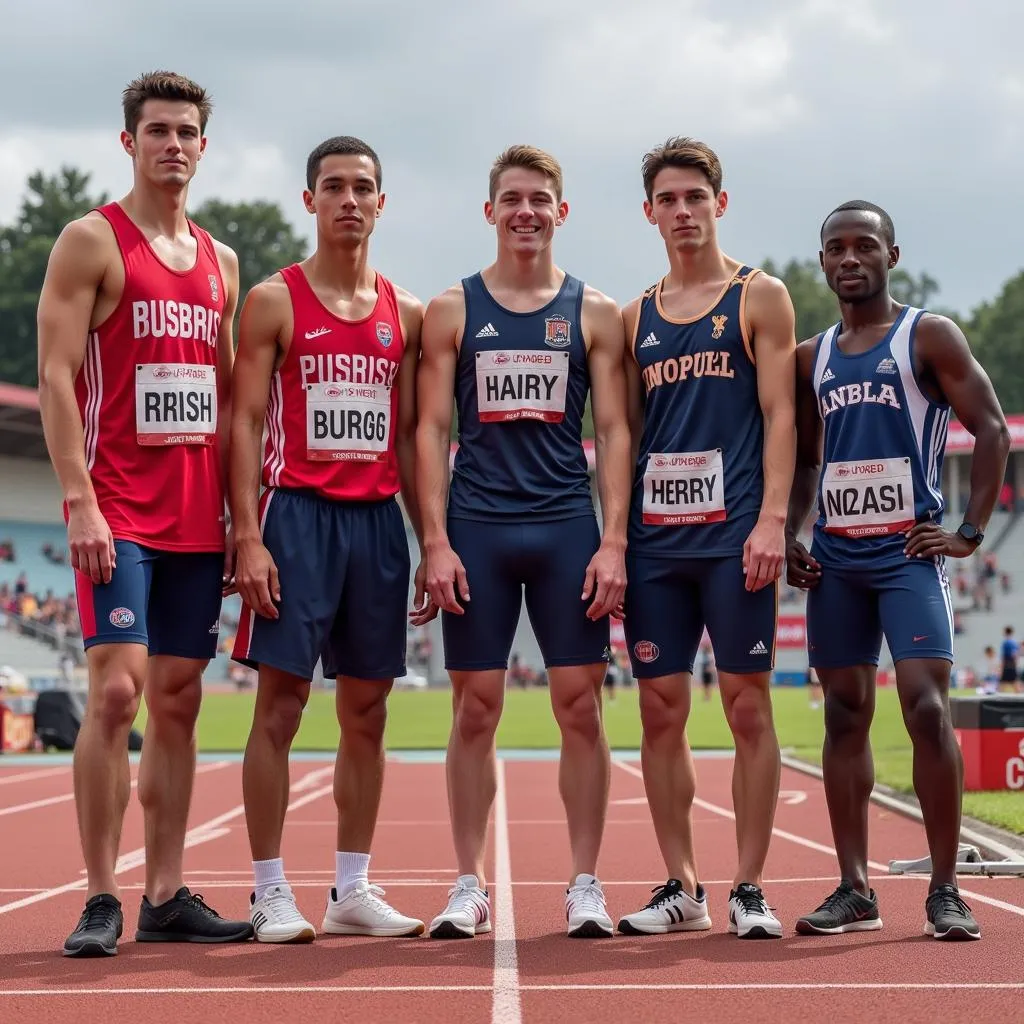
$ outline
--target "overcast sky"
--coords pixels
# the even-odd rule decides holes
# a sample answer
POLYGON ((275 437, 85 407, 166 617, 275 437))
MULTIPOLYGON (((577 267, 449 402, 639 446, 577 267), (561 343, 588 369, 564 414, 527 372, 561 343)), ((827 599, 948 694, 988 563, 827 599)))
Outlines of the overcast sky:
POLYGON ((186 73, 210 89, 215 102, 206 155, 191 189, 193 205, 208 197, 276 200, 300 231, 311 236, 312 223, 300 201, 308 150, 328 135, 353 134, 365 138, 382 156, 387 206, 375 234, 373 258, 380 270, 424 299, 493 259, 494 234, 481 215, 490 162, 505 145, 526 141, 551 150, 564 165, 570 216, 556 238, 556 260, 567 269, 623 303, 664 272, 664 249, 642 214, 641 157, 647 148, 673 134, 693 134, 715 147, 723 162, 730 205, 719 231, 725 251, 746 263, 816 257, 820 221, 839 202, 862 197, 887 207, 894 219, 906 269, 931 273, 941 284, 940 302, 966 312, 1024 266, 1022 182, 1024 167, 1024 7, 1011 0, 848 0, 732 0, 510 0, 501 6, 455 0, 340 3, 336 0, 250 1, 245 7, 191 0, 147 6, 123 0, 41 0, 4 7, 0 97, 0 223, 15 216, 29 172, 72 164, 91 172, 94 187, 119 198, 131 185, 131 166, 119 143, 121 89, 138 72, 163 67, 186 73))

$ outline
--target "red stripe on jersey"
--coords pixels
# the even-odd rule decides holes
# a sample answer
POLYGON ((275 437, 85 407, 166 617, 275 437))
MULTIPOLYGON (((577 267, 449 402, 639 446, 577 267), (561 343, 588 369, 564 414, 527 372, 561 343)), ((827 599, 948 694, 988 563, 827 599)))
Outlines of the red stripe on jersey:
POLYGON ((266 423, 262 480, 264 486, 311 490, 332 500, 367 501, 383 500, 397 493, 399 486, 395 439, 398 409, 397 376, 405 346, 395 287, 380 274, 376 274, 377 302, 369 315, 358 321, 344 320, 327 309, 314 292, 300 266, 295 264, 280 271, 289 291, 293 314, 292 336, 288 352, 272 380, 266 423))
POLYGON ((216 366, 219 325, 225 302, 225 289, 212 237, 189 221, 189 228, 198 245, 193 269, 178 272, 163 264, 143 234, 116 202, 98 208, 114 231, 124 267, 125 282, 121 298, 110 316, 90 333, 75 388, 83 423, 86 460, 100 509, 116 539, 123 539, 161 550, 218 551, 224 547, 224 500, 217 440, 216 366))

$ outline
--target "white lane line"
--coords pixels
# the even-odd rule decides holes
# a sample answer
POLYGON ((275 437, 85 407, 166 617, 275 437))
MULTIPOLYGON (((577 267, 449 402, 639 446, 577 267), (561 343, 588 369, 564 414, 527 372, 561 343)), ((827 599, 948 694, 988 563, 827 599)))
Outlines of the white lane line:
MULTIPOLYGON (((653 991, 727 992, 732 991, 921 991, 1024 991, 1024 982, 1008 982, 927 982, 851 983, 834 982, 816 983, 715 983, 553 984, 522 984, 516 991, 579 992, 653 991)), ((243 994, 296 994, 300 995, 417 992, 486 992, 492 989, 487 985, 354 985, 254 986, 215 986, 104 988, 0 989, 0 997, 44 997, 190 995, 243 994)))
POLYGON ((522 1018, 519 983, 510 852, 505 765, 500 759, 497 763, 496 788, 494 812, 495 884, 494 937, 494 975, 491 1024, 521 1024, 522 1018))
MULTIPOLYGON (((832 847, 778 828, 774 827, 771 833, 781 838, 802 846, 830 856, 836 857, 836 850, 832 847)), ((735 813, 729 809, 710 803, 699 798, 694 798, 694 805, 726 818, 735 820, 735 813)), ((613 761, 613 763, 628 773, 642 780, 643 776, 641 769, 631 764, 620 761, 613 761)), ((867 866, 873 870, 883 872, 888 872, 888 866, 868 859, 867 866)))
MULTIPOLYGON (((186 833, 185 844, 186 848, 210 841, 228 833, 229 830, 220 828, 226 823, 243 815, 245 810, 244 804, 240 804, 230 810, 198 825, 186 833)), ((87 886, 87 878, 80 878, 61 886, 50 888, 13 902, 0 905, 0 914, 5 914, 58 896, 68 892, 84 890, 87 886)), ((115 868, 116 873, 140 866, 145 863, 145 851, 143 846, 121 856, 115 868)), ((333 791, 333 782, 310 792, 289 804, 288 810, 295 810, 333 791)), ((326 772, 333 774, 333 767, 309 774, 322 775, 326 772)), ((208 769, 212 770, 216 765, 208 765, 208 769)), ((218 761, 218 765, 228 763, 218 761)))
MULTIPOLYGON (((0 808, 0 817, 42 808, 75 800, 73 792, 8 807, 0 808)), ((222 761, 199 766, 196 770, 196 775, 203 774, 227 767, 230 762, 222 761)), ((137 788, 138 782, 137 778, 131 781, 130 785, 131 789, 137 788)))
POLYGON ((67 767, 55 767, 57 768, 44 769, 4 776, 0 775, 0 786, 23 781, 30 781, 68 773, 71 770, 67 767))

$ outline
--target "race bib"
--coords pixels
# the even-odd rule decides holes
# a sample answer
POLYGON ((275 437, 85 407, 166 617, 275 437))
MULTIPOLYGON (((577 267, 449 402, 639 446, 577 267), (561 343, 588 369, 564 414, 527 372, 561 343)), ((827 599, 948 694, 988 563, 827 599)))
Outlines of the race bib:
POLYGON ((476 353, 476 376, 479 417, 480 422, 501 422, 530 419, 553 423, 561 422, 564 418, 570 353, 524 350, 484 351, 476 353))
POLYGON ((826 465, 822 480, 822 494, 826 532, 853 537, 880 536, 904 531, 912 527, 915 521, 915 505, 911 464, 908 458, 837 462, 826 465))
POLYGON ((136 365, 136 411, 137 443, 144 446, 189 445, 213 445, 217 429, 217 394, 215 365, 157 363, 136 365))
POLYGON ((390 387, 382 385, 335 383, 315 383, 306 386, 307 459, 311 461, 381 461, 386 457, 390 435, 391 403, 390 387))
POLYGON ((725 521, 727 517, 724 496, 724 474, 722 449, 714 449, 705 452, 685 453, 652 453, 648 455, 644 478, 643 523, 654 525, 690 525, 725 521))

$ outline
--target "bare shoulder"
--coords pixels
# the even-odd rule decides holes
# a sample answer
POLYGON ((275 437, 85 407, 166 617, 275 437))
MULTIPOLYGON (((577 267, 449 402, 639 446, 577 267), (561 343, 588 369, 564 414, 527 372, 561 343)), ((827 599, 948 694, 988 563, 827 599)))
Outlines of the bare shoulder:
POLYGON ((930 343, 955 343, 964 344, 967 340, 962 330, 951 318, 941 314, 924 312, 920 317, 916 326, 916 341, 930 343))
POLYGON ((810 379, 818 348, 819 335, 798 343, 796 352, 798 372, 801 377, 810 379))
POLYGON ((239 271, 239 261, 236 252, 229 246, 211 236, 216 254, 221 265, 222 270, 230 272, 233 276, 237 278, 239 271))
POLYGON ((751 277, 747 286, 747 305, 752 314, 756 312, 766 313, 792 307, 791 299, 786 284, 779 278, 762 270, 757 272, 751 277))
POLYGON ((609 296, 588 284, 585 283, 582 297, 583 309, 586 314, 606 317, 619 315, 619 308, 617 302, 609 296))
POLYGON ((91 211, 83 216, 69 222, 61 231, 54 249, 54 259, 85 260, 91 265, 116 256, 118 252, 116 238, 112 225, 104 216, 96 211, 91 211))
POLYGON ((422 301, 412 293, 406 289, 396 284, 392 283, 395 291, 396 299, 398 303, 400 311, 404 317, 418 318, 421 319, 425 311, 425 307, 422 301))
POLYGON ((290 308, 290 296, 287 285, 281 274, 277 272, 266 279, 256 284, 248 291, 245 301, 245 306, 250 316, 254 314, 262 316, 272 316, 278 313, 282 313, 290 308))
POLYGON ((427 305, 425 315, 433 324, 460 327, 465 315, 465 296, 462 284, 458 283, 451 286, 431 299, 427 305))

